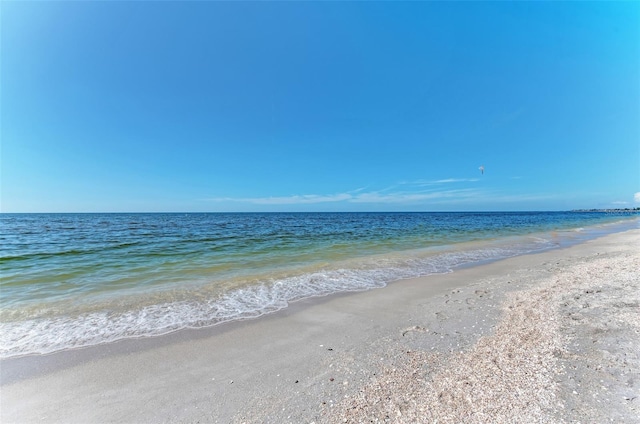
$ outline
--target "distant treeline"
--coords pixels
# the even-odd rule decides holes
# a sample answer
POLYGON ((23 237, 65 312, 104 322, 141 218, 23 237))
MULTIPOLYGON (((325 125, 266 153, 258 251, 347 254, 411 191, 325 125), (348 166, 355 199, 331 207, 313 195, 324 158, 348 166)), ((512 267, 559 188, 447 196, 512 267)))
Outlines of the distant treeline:
POLYGON ((616 213, 640 213, 640 207, 635 207, 637 208, 621 208, 599 209, 580 209, 572 210, 572 212, 593 212, 616 213))

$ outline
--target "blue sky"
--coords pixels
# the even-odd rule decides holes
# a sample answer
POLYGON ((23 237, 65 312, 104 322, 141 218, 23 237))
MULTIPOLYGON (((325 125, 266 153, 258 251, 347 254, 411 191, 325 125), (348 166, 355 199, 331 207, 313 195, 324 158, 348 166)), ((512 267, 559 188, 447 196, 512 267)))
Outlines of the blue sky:
POLYGON ((1 212, 118 211, 402 211, 563 210, 576 208, 640 206, 640 2, 451 2, 3 2, 1 10, 1 212))

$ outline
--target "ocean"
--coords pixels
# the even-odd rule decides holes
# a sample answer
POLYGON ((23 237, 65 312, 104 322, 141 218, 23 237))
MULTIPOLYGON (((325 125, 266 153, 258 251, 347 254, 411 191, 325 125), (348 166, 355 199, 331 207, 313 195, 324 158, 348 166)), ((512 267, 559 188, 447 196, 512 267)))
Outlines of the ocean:
POLYGON ((186 328, 206 327, 230 321, 257 317, 286 307, 295 300, 341 292, 375 289, 399 279, 451 272, 457 268, 570 245, 611 233, 639 227, 637 215, 596 212, 513 212, 509 213, 299 213, 87 214, 0 214, 0 358, 39 354, 111 342, 126 338, 155 336, 186 328))

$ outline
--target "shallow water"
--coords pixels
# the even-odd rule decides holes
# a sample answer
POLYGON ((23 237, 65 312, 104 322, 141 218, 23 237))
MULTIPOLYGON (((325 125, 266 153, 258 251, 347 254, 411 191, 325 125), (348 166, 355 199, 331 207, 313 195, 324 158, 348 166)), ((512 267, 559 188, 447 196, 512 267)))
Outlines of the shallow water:
POLYGON ((639 227, 635 216, 600 213, 531 212, 525 213, 293 213, 261 214, 0 214, 0 357, 49 352, 134 337, 157 335, 183 328, 207 326, 226 321, 254 317, 286 307, 288 303, 300 298, 381 287, 396 279, 448 272, 458 267, 574 244, 610 232, 639 227))

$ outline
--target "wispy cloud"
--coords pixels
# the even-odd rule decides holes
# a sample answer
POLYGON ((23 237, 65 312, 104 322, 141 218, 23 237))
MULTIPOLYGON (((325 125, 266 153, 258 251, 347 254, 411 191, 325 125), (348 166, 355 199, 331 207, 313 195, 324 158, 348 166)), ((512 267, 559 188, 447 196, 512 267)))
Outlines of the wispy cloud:
POLYGON ((479 178, 445 178, 447 179, 429 180, 425 180, 403 181, 397 184, 402 185, 417 186, 421 187, 430 186, 436 186, 444 184, 456 183, 471 182, 476 182, 480 180, 479 178))
MULTIPOLYGON (((480 179, 447 178, 436 180, 423 180, 399 182, 395 185, 375 190, 364 187, 345 192, 329 194, 305 194, 285 196, 253 197, 245 197, 241 198, 225 197, 202 199, 209 202, 228 203, 241 203, 257 205, 305 205, 335 203, 350 204, 392 204, 409 206, 423 204, 470 204, 470 205, 530 202, 557 199, 558 195, 546 194, 511 194, 487 190, 472 184, 464 185, 455 183, 473 183, 480 179)), ((635 196, 640 198, 640 192, 635 196)))
POLYGON ((237 198, 230 197, 212 198, 205 199, 203 200, 214 202, 230 202, 249 203, 263 205, 281 205, 304 204, 311 204, 346 201, 354 197, 348 193, 338 193, 340 194, 326 195, 319 195, 315 194, 303 195, 281 196, 237 198))
POLYGON ((480 193, 471 189, 467 189, 432 191, 389 191, 387 189, 376 191, 367 191, 357 190, 349 192, 326 195, 313 194, 270 197, 246 197, 242 198, 224 197, 202 199, 211 202, 220 202, 247 203, 259 205, 289 205, 312 204, 345 202, 346 203, 358 203, 413 204, 419 202, 447 199, 455 199, 458 201, 465 199, 478 198, 480 193))
POLYGON ((634 195, 634 200, 636 203, 640 203, 640 192, 636 192, 634 195))
POLYGON ((460 183, 465 182, 476 182, 481 180, 478 178, 447 178, 445 179, 434 180, 433 182, 437 184, 460 183))
POLYGON ((318 195, 314 194, 306 195, 298 195, 278 197, 269 197, 253 199, 253 203, 260 204, 270 204, 274 205, 279 204, 312 204, 317 203, 338 202, 348 200, 352 198, 352 195, 345 193, 338 193, 340 194, 326 195, 318 195))
POLYGON ((447 198, 449 199, 454 198, 462 199, 463 198, 475 197, 476 192, 469 189, 463 189, 461 190, 451 190, 431 192, 397 192, 387 193, 375 192, 363 193, 352 198, 351 201, 355 203, 410 203, 447 198))
POLYGON ((488 195, 487 200, 496 203, 517 203, 521 202, 544 201, 559 199, 563 196, 556 194, 549 194, 545 193, 539 194, 505 194, 496 193, 488 195))

